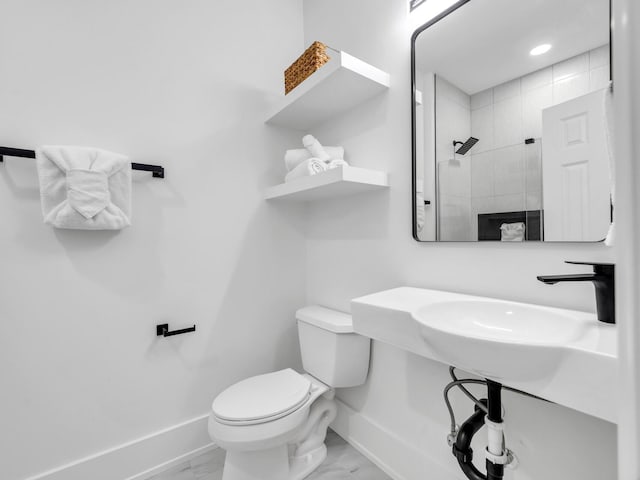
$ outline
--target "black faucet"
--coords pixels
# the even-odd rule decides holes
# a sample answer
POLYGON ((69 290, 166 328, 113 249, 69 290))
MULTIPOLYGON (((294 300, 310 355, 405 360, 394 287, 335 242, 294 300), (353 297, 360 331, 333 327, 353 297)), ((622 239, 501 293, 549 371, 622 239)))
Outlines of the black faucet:
POLYGON ((608 263, 576 262, 567 261, 564 263, 582 265, 590 265, 594 267, 593 273, 543 276, 538 276, 537 279, 546 284, 552 285, 561 282, 570 282, 589 281, 594 283, 596 295, 597 317, 599 321, 606 323, 615 324, 615 294, 614 281, 615 265, 608 263))

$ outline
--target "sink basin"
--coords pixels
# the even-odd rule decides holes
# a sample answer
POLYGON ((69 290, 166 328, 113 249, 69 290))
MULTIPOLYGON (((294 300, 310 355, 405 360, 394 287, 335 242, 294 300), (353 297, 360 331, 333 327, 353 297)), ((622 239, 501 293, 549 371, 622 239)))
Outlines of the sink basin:
POLYGON ((429 363, 419 363, 414 355, 447 365, 453 365, 483 377, 489 378, 587 414, 612 422, 617 422, 616 396, 610 393, 617 390, 617 326, 597 321, 595 313, 516 302, 466 294, 405 286, 374 293, 352 300, 351 307, 354 331, 379 343, 377 367, 388 375, 404 375, 403 368, 417 376, 416 369, 431 368, 429 363), (392 360, 395 349, 411 353, 400 363, 392 360))
POLYGON ((572 316, 570 311, 497 300, 455 300, 432 303, 416 310, 412 316, 419 324, 422 337, 442 359, 457 367, 481 376, 499 380, 504 379, 532 380, 547 377, 556 369, 566 350, 566 346, 586 334, 588 325, 579 316, 572 316))

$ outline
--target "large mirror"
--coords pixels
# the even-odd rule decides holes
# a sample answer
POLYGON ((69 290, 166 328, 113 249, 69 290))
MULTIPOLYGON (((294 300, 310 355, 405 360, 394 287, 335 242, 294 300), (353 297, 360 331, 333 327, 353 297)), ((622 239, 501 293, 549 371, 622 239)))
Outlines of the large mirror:
POLYGON ((413 237, 420 241, 600 241, 607 235, 612 216, 610 120, 611 116, 610 0, 470 0, 459 2, 416 32, 412 40, 413 110, 413 237))

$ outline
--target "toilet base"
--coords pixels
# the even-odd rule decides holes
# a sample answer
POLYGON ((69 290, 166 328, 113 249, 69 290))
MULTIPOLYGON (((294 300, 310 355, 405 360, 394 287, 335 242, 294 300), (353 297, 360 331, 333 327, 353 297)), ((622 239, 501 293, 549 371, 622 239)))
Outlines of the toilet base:
POLYGON ((325 459, 327 455, 327 449, 324 443, 320 447, 300 457, 292 457, 290 460, 290 469, 289 480, 302 480, 313 472, 325 459))
POLYGON ((231 450, 227 451, 226 456, 222 480, 278 480, 289 479, 289 466, 288 449, 286 445, 269 449, 253 451, 239 451, 231 450))
POLYGON ((327 455, 326 445, 322 444, 321 446, 303 456, 289 457, 288 453, 289 449, 286 445, 266 450, 244 452, 238 451, 228 451, 226 456, 222 480, 302 480, 314 471, 325 459, 327 455))

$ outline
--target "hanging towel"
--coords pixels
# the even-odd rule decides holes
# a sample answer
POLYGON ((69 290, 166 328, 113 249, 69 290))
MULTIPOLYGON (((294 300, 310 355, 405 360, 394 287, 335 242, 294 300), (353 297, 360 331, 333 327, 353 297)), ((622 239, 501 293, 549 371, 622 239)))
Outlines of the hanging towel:
POLYGON ((325 162, 320 160, 316 158, 312 158, 303 162, 296 167, 285 176, 285 182, 289 182, 296 179, 317 174, 323 172, 327 170, 327 166, 325 162))
MULTIPOLYGON (((305 147, 301 149, 291 149, 286 151, 284 159, 287 171, 291 171, 297 166, 304 161, 314 157, 305 147)), ((323 146, 324 150, 331 160, 344 160, 344 147, 328 146, 323 146)))
POLYGON ((129 159, 122 155, 94 148, 70 146, 43 146, 38 151, 36 160, 40 185, 41 201, 44 222, 57 228, 95 230, 119 230, 131 224, 131 164, 129 159))
POLYGON ((505 241, 518 242, 524 241, 525 227, 524 222, 517 222, 513 223, 503 223, 500 228, 501 232, 501 241, 505 241))

